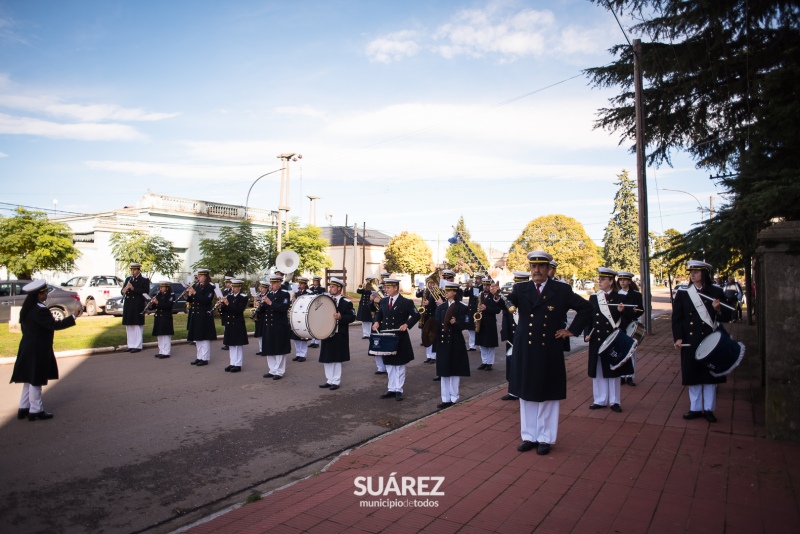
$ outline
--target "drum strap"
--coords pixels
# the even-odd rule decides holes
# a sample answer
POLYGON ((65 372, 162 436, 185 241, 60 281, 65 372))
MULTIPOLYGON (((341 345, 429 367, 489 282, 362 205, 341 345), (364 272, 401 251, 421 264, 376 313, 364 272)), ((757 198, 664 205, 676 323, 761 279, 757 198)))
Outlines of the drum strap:
POLYGON ((702 300, 695 286, 691 284, 688 289, 687 292, 701 319, 713 329, 716 330, 717 326, 715 322, 711 318, 709 313, 702 300))
POLYGON ((611 324, 614 329, 618 328, 620 322, 614 320, 612 315, 607 301, 605 296, 605 292, 599 290, 596 295, 598 302, 599 307, 601 312, 611 324))

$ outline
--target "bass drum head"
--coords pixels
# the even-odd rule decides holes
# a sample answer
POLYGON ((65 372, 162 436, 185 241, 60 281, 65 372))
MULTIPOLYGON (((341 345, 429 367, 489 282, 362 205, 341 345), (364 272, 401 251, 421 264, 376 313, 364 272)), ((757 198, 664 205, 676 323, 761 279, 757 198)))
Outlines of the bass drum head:
POLYGON ((620 330, 616 329, 610 334, 606 338, 598 349, 598 353, 604 353, 608 348, 612 346, 616 338, 619 334, 620 330))
POLYGON ((291 329, 300 339, 327 339, 335 333, 336 327, 336 321, 333 316, 336 311, 335 301, 326 295, 307 295, 299 296, 292 305, 289 313, 291 329))
POLYGON ((699 345, 696 350, 695 356, 696 360, 702 360, 711 354, 716 348, 721 338, 721 334, 719 331, 715 331, 704 338, 699 345))

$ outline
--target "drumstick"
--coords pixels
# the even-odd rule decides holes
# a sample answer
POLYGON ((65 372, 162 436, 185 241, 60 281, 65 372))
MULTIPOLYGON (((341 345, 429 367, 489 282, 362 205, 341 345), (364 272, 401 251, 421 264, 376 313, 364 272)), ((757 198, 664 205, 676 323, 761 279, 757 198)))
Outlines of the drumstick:
POLYGON ((684 347, 690 347, 693 345, 689 344, 682 344, 679 346, 684 347))
MULTIPOLYGON (((701 293, 697 292, 698 295, 703 298, 707 300, 711 301, 718 300, 706 295, 701 293)), ((719 303, 720 305, 733 311, 737 311, 736 310, 735 308, 725 304, 720 301, 719 303)), ((684 289, 680 289, 677 291, 689 291, 685 289, 684 289)))

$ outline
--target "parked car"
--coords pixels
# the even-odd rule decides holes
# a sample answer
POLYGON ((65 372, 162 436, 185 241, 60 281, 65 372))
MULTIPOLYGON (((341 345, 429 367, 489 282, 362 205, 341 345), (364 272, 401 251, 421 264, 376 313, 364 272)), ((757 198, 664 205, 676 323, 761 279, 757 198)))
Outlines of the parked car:
MULTIPOLYGON (((48 297, 44 304, 48 307, 52 315, 58 320, 70 315, 80 315, 83 309, 78 293, 64 290, 48 284, 48 297)), ((9 323, 11 306, 22 306, 26 296, 22 289, 31 280, 2 280, 0 284, 0 323, 9 323)))
POLYGON ((684 290, 688 289, 689 283, 687 282, 683 282, 673 287, 672 292, 672 299, 674 300, 676 296, 678 290, 684 290))
POLYGON ((583 289, 589 291, 593 290, 595 286, 594 281, 592 280, 584 280, 583 283, 583 289))
POLYGON ((500 289, 501 294, 508 296, 511 293, 513 288, 514 282, 506 282, 500 289))
MULTIPOLYGON (((116 316, 122 316, 123 310, 123 298, 122 295, 110 298, 106 302, 106 313, 116 316)), ((173 314, 186 311, 186 301, 185 296, 179 300, 175 301, 173 304, 173 314)), ((179 283, 172 282, 171 287, 173 292, 176 297, 181 296, 185 288, 179 283)), ((149 292, 150 296, 155 296, 159 289, 159 284, 155 283, 151 283, 149 292)))
POLYGON ((118 277, 111 275, 78 275, 61 284, 63 288, 77 292, 87 315, 92 316, 104 312, 107 299, 113 296, 119 296, 123 281, 118 277))

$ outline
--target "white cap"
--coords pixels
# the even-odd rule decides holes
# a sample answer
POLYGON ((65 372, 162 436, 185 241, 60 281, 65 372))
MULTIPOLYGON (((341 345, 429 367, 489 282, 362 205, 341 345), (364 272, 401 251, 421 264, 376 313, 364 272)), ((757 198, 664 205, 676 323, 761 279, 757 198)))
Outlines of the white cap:
POLYGON ((686 267, 690 270, 694 270, 701 269, 711 270, 712 266, 705 262, 698 260, 689 260, 686 267))
POLYGON ((42 279, 40 280, 33 281, 23 286, 23 291, 27 293, 31 293, 46 289, 47 285, 45 280, 42 279))
POLYGON ((553 260, 553 256, 541 250, 537 250, 531 252, 527 254, 527 258, 530 263, 548 263, 553 260))
POLYGON ((617 276, 617 272, 615 270, 605 267, 598 267, 598 272, 600 276, 608 276, 615 277, 617 276))
POLYGON ((344 282, 338 278, 334 277, 331 277, 329 281, 329 285, 334 284, 339 286, 340 287, 344 287, 344 282))

